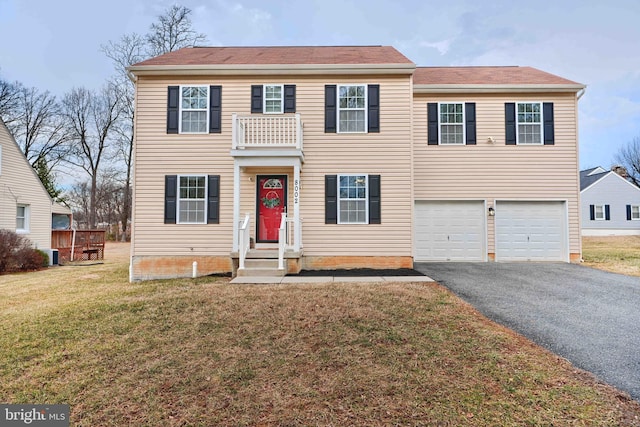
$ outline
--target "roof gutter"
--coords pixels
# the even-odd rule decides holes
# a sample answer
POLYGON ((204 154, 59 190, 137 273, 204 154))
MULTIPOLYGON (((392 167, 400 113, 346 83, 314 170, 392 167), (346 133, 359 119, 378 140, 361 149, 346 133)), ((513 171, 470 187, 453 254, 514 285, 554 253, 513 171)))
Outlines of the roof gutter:
POLYGON ((412 74, 416 68, 415 64, 292 64, 279 64, 257 65, 252 64, 226 65, 215 64, 205 65, 151 65, 131 66, 126 69, 135 76, 149 76, 172 75, 180 76, 203 75, 299 75, 325 74, 329 75, 346 74, 400 74, 405 75, 412 74))

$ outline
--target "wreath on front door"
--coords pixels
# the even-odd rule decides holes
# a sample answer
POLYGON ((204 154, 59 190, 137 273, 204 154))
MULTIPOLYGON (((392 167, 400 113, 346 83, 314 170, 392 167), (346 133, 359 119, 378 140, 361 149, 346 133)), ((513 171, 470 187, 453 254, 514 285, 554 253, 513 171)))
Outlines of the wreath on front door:
POLYGON ((280 205, 280 199, 275 191, 270 191, 264 196, 266 197, 261 198, 262 204, 267 208, 272 209, 280 205))

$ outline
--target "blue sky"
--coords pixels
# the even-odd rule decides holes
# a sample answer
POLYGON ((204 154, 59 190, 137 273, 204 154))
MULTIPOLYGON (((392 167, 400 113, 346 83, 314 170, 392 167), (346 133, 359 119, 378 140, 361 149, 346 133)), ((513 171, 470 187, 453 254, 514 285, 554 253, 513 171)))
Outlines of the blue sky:
MULTIPOLYGON (((337 45, 374 44, 393 45, 419 65, 529 65, 587 85, 587 90, 579 104, 580 166, 584 168, 599 165, 607 168, 613 164, 619 147, 640 136, 640 0, 574 0, 522 2, 511 1, 351 0, 185 0, 179 3, 192 9, 195 28, 208 36, 210 45, 337 45)), ((161 0, 111 0, 107 2, 80 0, 0 0, 0 76, 61 95, 75 86, 98 88, 112 72, 111 64, 99 50, 100 45, 131 32, 145 33, 155 18, 174 2, 161 0)))

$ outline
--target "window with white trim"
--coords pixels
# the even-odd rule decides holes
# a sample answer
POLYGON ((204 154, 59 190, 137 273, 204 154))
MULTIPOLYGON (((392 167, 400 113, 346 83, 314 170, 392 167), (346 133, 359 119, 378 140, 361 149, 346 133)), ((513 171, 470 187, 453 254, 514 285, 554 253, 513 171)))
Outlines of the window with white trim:
POLYGON ((368 193, 368 175, 338 175, 338 224, 368 224, 368 205, 367 201, 368 193))
POLYGON ((594 205, 594 220, 605 220, 606 218, 606 213, 605 215, 606 210, 605 205, 594 205))
POLYGON ((338 132, 343 133, 363 133, 367 132, 366 121, 367 108, 366 89, 366 85, 338 85, 338 132))
POLYGON ((441 145, 465 145, 464 128, 464 103, 439 103, 439 125, 440 129, 439 136, 441 145))
POLYGON ((208 133, 209 86, 181 86, 180 89, 180 133, 208 133))
POLYGON ((264 85, 263 112, 267 114, 274 114, 283 113, 284 99, 284 94, 283 85, 264 85))
POLYGON ((17 205, 16 212, 16 233, 25 233, 29 232, 29 205, 17 205))
POLYGON ((516 110, 517 136, 517 144, 530 145, 539 145, 543 144, 542 117, 542 103, 538 102, 529 102, 527 103, 516 103, 516 110))
POLYGON ((178 223, 187 224, 202 224, 206 223, 206 200, 207 188, 206 190, 207 181, 206 176, 179 176, 178 187, 178 223))
POLYGON ((631 205, 631 220, 640 220, 640 205, 631 205))

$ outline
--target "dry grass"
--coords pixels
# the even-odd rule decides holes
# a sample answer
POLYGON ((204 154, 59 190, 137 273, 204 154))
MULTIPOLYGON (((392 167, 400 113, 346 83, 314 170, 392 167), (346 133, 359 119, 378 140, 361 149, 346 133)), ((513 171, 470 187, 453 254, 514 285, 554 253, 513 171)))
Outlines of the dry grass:
POLYGON ((588 237, 582 237, 584 265, 612 272, 635 276, 640 276, 640 236, 622 236, 588 237))
MULTIPOLYGON (((103 265, 57 268, 42 272, 0 277, 0 401, 16 403, 69 403, 72 408, 72 424, 88 426, 157 425, 177 426, 250 425, 328 425, 551 426, 640 426, 640 405, 521 337, 488 321, 437 284, 340 284, 280 286, 234 286, 225 279, 208 278, 127 284, 127 252, 123 250, 123 261, 107 261, 103 265)), ((107 247, 107 258, 116 253, 107 247)))

